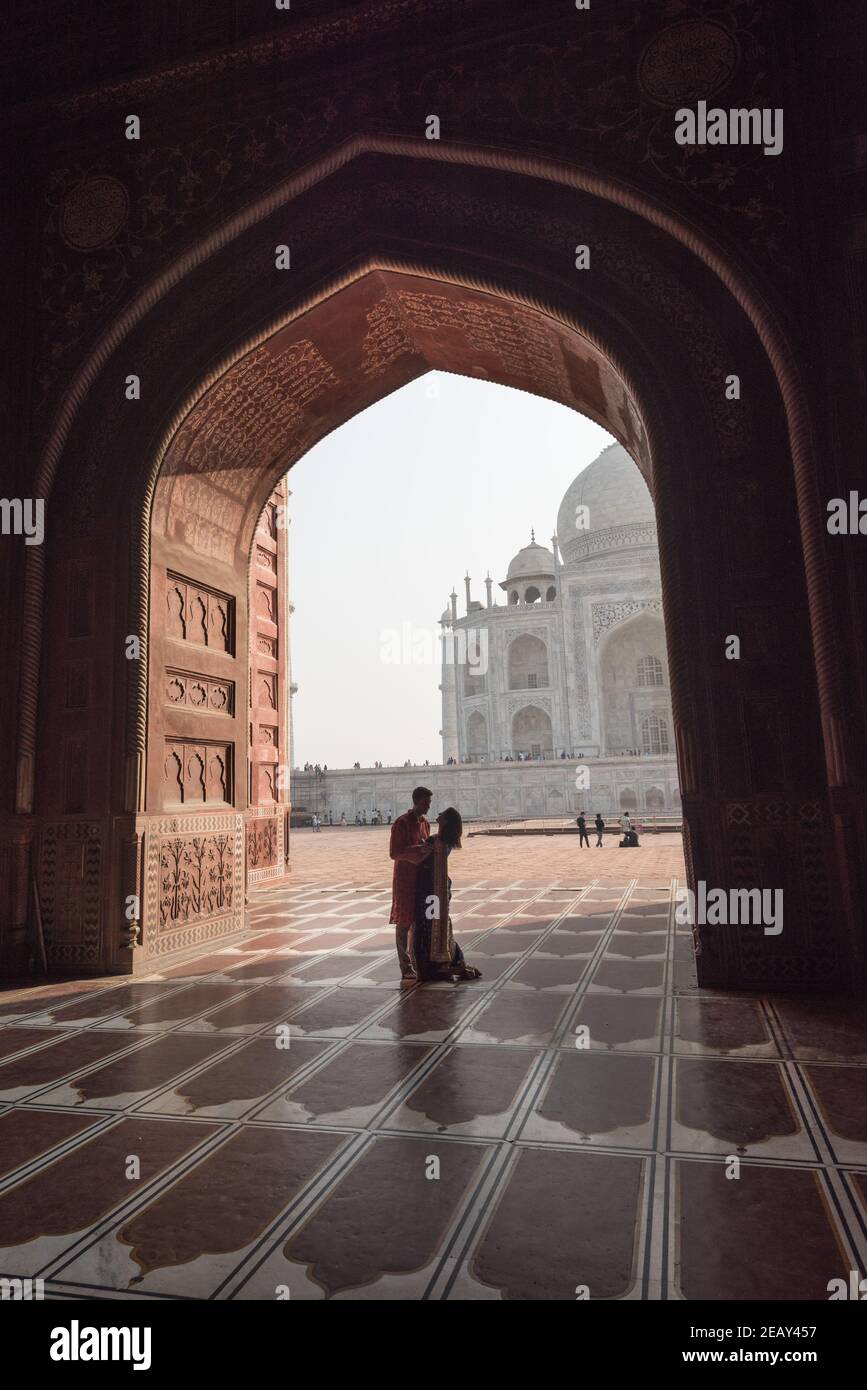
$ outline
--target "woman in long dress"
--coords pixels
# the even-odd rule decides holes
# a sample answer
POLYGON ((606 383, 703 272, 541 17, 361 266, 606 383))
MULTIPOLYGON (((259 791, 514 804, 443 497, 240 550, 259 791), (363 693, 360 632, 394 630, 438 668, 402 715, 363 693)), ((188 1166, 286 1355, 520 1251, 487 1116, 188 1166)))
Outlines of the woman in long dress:
POLYGON ((427 855, 419 866, 416 878, 414 924, 411 936, 411 951, 419 981, 449 980, 454 981, 481 978, 481 971, 467 964, 459 946, 453 938, 449 907, 452 886, 447 867, 448 858, 452 850, 461 848, 462 822, 459 812, 450 806, 437 817, 438 834, 427 839, 427 855))

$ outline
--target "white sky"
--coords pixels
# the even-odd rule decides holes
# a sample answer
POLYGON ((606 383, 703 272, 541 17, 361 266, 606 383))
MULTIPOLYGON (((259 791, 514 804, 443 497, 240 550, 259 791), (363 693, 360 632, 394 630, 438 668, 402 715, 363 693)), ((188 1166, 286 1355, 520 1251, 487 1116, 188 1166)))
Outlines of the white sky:
POLYGON ((495 603, 506 602, 499 585, 515 552, 529 543, 532 526, 537 540, 549 547, 561 498, 574 477, 613 440, 601 427, 568 408, 510 388, 449 374, 430 373, 385 398, 321 441, 290 472, 290 584, 296 608, 291 627, 293 677, 299 688, 294 701, 295 765, 316 761, 335 768, 382 763, 441 762, 438 622, 453 586, 458 594, 458 613, 465 613, 465 573, 470 570, 473 598, 485 602, 484 575, 491 570, 495 603), (395 664, 385 635, 391 630, 408 656, 395 664))

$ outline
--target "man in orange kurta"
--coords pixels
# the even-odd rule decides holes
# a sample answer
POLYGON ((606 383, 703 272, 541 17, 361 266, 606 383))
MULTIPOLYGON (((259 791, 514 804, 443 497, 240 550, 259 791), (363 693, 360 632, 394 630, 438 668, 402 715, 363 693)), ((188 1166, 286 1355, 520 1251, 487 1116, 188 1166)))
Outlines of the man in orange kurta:
POLYGON ((389 857, 394 861, 392 907, 389 921, 396 928, 396 945, 402 986, 408 987, 416 983, 416 976, 409 948, 409 936, 415 913, 415 891, 417 867, 428 852, 426 845, 431 830, 426 815, 431 806, 432 794, 427 788, 418 787, 412 792, 413 807, 396 819, 391 829, 389 857))

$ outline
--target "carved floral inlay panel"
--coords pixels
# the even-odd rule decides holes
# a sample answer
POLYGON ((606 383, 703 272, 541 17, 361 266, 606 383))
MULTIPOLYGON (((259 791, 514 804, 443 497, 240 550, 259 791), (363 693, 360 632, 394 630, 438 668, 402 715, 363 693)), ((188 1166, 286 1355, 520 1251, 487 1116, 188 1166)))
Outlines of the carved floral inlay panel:
POLYGON ((244 877, 244 837, 242 816, 233 812, 212 813, 200 808, 191 814, 167 814, 141 820, 141 830, 146 842, 146 859, 143 948, 146 956, 161 957, 240 931, 243 926, 244 877))
POLYGON ((165 699, 167 704, 178 707, 184 707, 207 713, 234 715, 235 687, 234 681, 220 680, 168 667, 165 680, 165 699))
POLYGON ((598 643, 605 632, 627 618, 641 612, 646 612, 662 615, 662 600, 625 600, 593 604, 592 610, 594 643, 598 643))
POLYGON ((214 916, 232 909, 234 888, 233 876, 234 835, 223 834, 180 835, 163 839, 160 844, 159 859, 159 904, 161 929, 214 916))
POLYGON ((277 864, 277 822, 274 818, 249 823, 246 832, 246 860, 248 868, 257 869, 272 867, 277 864))

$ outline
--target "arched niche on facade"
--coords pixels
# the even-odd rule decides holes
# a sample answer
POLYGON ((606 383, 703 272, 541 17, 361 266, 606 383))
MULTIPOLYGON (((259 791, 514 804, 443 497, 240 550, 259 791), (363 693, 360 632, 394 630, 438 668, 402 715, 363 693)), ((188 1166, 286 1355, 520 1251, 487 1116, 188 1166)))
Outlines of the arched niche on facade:
POLYGON ((612 754, 640 748, 641 719, 654 712, 663 715, 670 721, 670 704, 666 688, 640 682, 640 674, 658 664, 661 670, 666 671, 666 646, 664 625, 660 614, 644 610, 611 627, 601 642, 597 655, 605 752, 612 754))
POLYGON ((512 720, 512 747, 514 752, 537 756, 553 752, 553 738, 551 718, 546 711, 535 705, 526 705, 514 713, 512 720))
POLYGON ((467 719, 467 754, 473 758, 483 758, 487 756, 488 748, 487 722, 484 715, 481 711, 476 710, 471 712, 467 719))
POLYGON ((510 691, 546 687, 550 684, 550 676, 547 644, 542 638, 530 633, 521 633, 509 643, 507 657, 508 683, 510 691))

